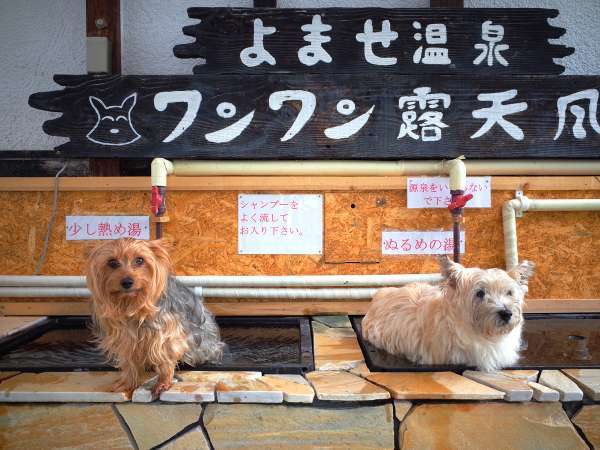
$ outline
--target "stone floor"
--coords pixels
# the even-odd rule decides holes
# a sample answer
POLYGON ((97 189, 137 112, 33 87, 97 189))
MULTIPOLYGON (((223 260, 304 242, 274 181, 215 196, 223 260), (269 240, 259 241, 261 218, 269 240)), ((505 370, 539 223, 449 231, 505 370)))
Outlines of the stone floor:
MULTIPOLYGON (((130 396, 123 392, 111 392, 109 388, 115 379, 116 372, 59 372, 35 374, 0 371, 0 449, 107 448, 229 449, 314 448, 358 449, 495 449, 582 449, 600 446, 600 369, 527 370, 505 371, 493 374, 467 371, 460 375, 451 372, 375 373, 366 368, 355 334, 346 317, 318 317, 313 322, 316 371, 303 375, 264 375, 259 372, 178 372, 178 382, 158 399, 152 397, 151 389, 155 379, 150 373, 145 383, 130 396)), ((28 326, 30 322, 21 324, 11 320, 10 327, 28 326)))

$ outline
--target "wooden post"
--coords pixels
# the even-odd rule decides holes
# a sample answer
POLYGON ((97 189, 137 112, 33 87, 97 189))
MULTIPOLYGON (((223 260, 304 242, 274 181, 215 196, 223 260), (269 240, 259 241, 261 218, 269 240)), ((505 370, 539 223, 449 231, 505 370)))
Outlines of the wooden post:
MULTIPOLYGON (((121 73, 121 46, 120 23, 120 0, 86 0, 86 35, 89 37, 106 37, 110 40, 111 48, 111 68, 113 74, 117 74, 121 73)), ((90 172, 92 176, 120 176, 120 159, 98 159, 92 158, 90 161, 90 172)))

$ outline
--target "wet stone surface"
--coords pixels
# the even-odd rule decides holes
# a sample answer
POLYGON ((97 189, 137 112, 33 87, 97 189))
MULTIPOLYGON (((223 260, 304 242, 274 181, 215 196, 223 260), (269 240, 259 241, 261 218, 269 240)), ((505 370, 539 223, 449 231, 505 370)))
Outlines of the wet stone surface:
MULTIPOLYGON (((199 421, 202 409, 201 405, 179 405, 157 404, 148 405, 140 404, 119 404, 116 408, 127 424, 140 450, 149 449, 164 442, 186 428, 188 426, 199 421)), ((201 432, 187 438, 192 438, 195 443, 194 448, 199 449, 208 447, 201 432)), ((179 445, 184 443, 179 441, 179 445)))
POLYGON ((331 328, 350 328, 351 324, 348 316, 342 315, 335 315, 331 316, 312 316, 313 321, 315 321, 325 325, 331 328))
POLYGON ((238 405, 208 404, 204 416, 205 425, 215 449, 285 449, 289 448, 298 449, 328 448, 343 449, 394 449, 393 416, 393 405, 363 406, 351 405, 346 407, 338 406, 327 407, 270 405, 238 405))
POLYGON ((500 399, 504 398, 504 393, 451 372, 429 372, 411 373, 389 372, 373 373, 367 377, 368 380, 383 387, 389 391, 394 399, 429 399, 444 400, 448 399, 461 400, 481 400, 500 399))
POLYGON ((50 405, 6 405, 0 405, 0 448, 8 450, 13 449, 51 449, 60 448, 83 449, 133 449, 126 433, 114 412, 111 405, 86 405, 72 404, 50 405))
POLYGON ((582 431, 587 439, 596 449, 600 449, 600 404, 592 405, 583 406, 579 412, 573 417, 573 423, 577 425, 582 431))
POLYGON ((31 373, 23 373, 3 381, 0 384, 0 402, 122 402, 130 400, 126 392, 113 392, 112 387, 117 381, 119 377, 119 372, 46 372, 41 374, 31 373))
POLYGON ((318 322, 312 321, 313 334, 315 365, 316 370, 346 370, 351 369, 364 362, 363 355, 358 343, 355 332, 352 328, 331 328, 318 322))
POLYGON ((426 404, 415 406, 409 415, 403 421, 400 428, 400 448, 425 450, 430 449, 483 450, 495 449, 544 450, 587 449, 588 447, 576 431, 559 403, 465 403, 461 404, 426 404))
POLYGON ((600 401, 600 369, 563 369, 562 372, 575 382, 583 391, 587 397, 595 401, 600 401))
POLYGON ((388 391, 358 376, 347 372, 337 371, 316 371, 305 374, 314 388, 317 396, 319 400, 340 401, 359 401, 382 400, 389 399, 390 395, 388 391))

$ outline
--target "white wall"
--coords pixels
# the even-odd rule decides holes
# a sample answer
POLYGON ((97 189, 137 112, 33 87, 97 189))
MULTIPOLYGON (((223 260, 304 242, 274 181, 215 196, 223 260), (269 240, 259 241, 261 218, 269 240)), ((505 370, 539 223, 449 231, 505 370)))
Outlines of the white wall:
POLYGON ((48 136, 43 133, 42 128, 43 121, 60 115, 31 108, 27 103, 29 95, 36 92, 52 90, 58 87, 52 80, 53 74, 83 74, 86 70, 85 27, 85 0, 0 0, 0 150, 40 150, 51 149, 63 143, 67 139, 48 136))
MULTIPOLYGON (((252 7, 252 0, 225 1, 195 0, 178 0, 174 1, 154 0, 122 0, 122 49, 123 53, 122 72, 126 74, 191 74, 193 67, 198 61, 178 59, 173 56, 172 50, 175 45, 193 41, 193 38, 183 35, 181 30, 183 26, 197 23, 198 21, 187 17, 187 8, 194 6, 208 6, 252 7)), ((277 6, 282 8, 357 7, 429 7, 429 0, 288 0, 278 0, 277 6)))
MULTIPOLYGON (((51 78, 56 73, 85 74, 85 0, 0 0, 0 65, 2 72, 0 79, 0 150, 49 150, 65 140, 47 136, 42 131, 42 122, 58 115, 28 107, 27 100, 31 93, 57 89, 51 78)), ((196 62, 192 60, 179 60, 173 56, 172 49, 174 45, 193 40, 181 33, 182 26, 196 22, 187 17, 187 8, 193 6, 221 6, 248 7, 252 5, 252 0, 225 1, 193 0, 122 0, 122 69, 124 74, 190 74, 196 62)), ((556 8, 562 12, 552 23, 567 29, 567 33, 557 42, 577 48, 575 54, 562 60, 568 74, 600 75, 600 0, 465 0, 466 7, 533 7, 556 8)), ((279 7, 429 7, 429 0, 278 0, 279 7)))
POLYGON ((600 75, 600 0, 464 0, 465 7, 480 8, 551 8, 560 10, 558 18, 549 20, 552 25, 565 28, 567 32, 560 39, 552 41, 575 48, 575 53, 558 62, 566 67, 563 75, 600 75))

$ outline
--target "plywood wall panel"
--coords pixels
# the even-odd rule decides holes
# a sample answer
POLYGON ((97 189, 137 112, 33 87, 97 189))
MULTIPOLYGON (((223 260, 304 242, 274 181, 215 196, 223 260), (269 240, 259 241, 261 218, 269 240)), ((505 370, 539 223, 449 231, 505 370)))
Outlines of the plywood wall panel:
MULTIPOLYGON (((237 191, 177 191, 168 193, 168 213, 172 221, 165 226, 165 236, 173 242, 173 259, 178 274, 278 275, 293 274, 378 274, 435 272, 438 267, 434 258, 423 256, 401 257, 381 257, 379 253, 381 229, 428 230, 450 229, 450 217, 446 210, 410 210, 406 208, 405 191, 330 192, 325 194, 325 255, 237 255, 237 191)), ((531 298, 600 298, 600 212, 573 212, 565 213, 527 212, 517 223, 520 257, 530 259, 539 266, 529 289, 531 298)), ((32 274, 41 251, 52 204, 52 192, 0 192, 0 200, 4 210, 0 220, 0 274, 32 274)), ((116 214, 139 215, 148 214, 149 196, 147 192, 100 191, 96 192, 61 192, 55 226, 51 237, 47 259, 41 274, 81 274, 86 243, 65 240, 65 215, 80 214, 116 214)), ((504 266, 501 206, 515 195, 510 191, 494 191, 492 209, 467 209, 465 217, 466 244, 465 265, 504 266)), ((531 198, 598 198, 598 192, 574 191, 537 191, 530 194, 531 198)))

